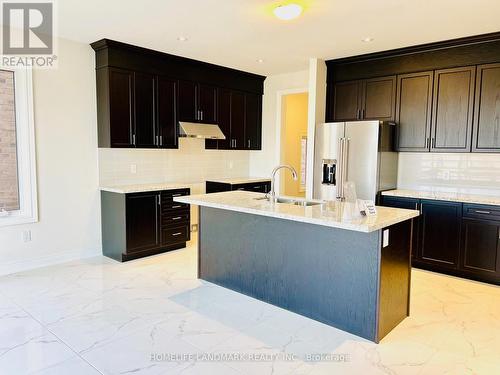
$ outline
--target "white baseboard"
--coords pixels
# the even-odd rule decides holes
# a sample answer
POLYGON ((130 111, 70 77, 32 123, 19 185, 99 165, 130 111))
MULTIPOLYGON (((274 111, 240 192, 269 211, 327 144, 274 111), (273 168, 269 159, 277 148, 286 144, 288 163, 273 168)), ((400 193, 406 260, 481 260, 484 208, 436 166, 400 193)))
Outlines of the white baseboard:
POLYGON ((95 250, 84 250, 66 251, 26 260, 21 260, 9 262, 3 262, 0 265, 0 276, 26 271, 34 269, 58 264, 76 260, 99 256, 103 255, 100 249, 95 250))

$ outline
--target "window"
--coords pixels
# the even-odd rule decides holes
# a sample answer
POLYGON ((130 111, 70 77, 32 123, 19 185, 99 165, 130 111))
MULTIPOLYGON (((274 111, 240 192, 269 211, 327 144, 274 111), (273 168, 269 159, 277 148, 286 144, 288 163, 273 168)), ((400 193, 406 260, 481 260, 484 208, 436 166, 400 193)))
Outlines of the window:
POLYGON ((37 220, 35 165, 34 144, 33 108, 32 97, 32 78, 31 71, 27 69, 7 69, 0 67, 0 226, 33 222, 37 220))

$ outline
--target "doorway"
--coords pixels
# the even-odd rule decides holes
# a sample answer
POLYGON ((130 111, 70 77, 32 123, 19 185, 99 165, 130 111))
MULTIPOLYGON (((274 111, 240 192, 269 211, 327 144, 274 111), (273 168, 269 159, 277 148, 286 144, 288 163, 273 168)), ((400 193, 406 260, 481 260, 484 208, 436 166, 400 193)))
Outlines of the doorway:
POLYGON ((294 167, 298 175, 298 179, 295 181, 290 173, 285 172, 281 173, 279 193, 283 195, 301 197, 306 197, 307 149, 308 119, 308 92, 296 92, 281 95, 281 125, 280 148, 280 164, 285 164, 294 167))

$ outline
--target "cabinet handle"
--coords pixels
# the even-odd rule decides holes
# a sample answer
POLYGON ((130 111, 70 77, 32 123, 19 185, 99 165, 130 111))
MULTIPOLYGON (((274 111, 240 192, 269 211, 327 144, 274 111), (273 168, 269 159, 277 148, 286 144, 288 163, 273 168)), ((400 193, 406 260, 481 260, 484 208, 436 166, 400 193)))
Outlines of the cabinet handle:
POLYGON ((163 138, 161 134, 159 137, 159 140, 160 146, 163 146, 163 139, 161 138, 163 138))
POLYGON ((247 147, 250 148, 251 148, 251 141, 249 138, 247 142, 247 147))
POLYGON ((157 134, 155 137, 155 145, 158 146, 159 144, 159 137, 157 134))
POLYGON ((203 112, 204 111, 200 110, 200 120, 203 121, 203 112))
POLYGON ((491 214, 491 211, 477 210, 476 210, 473 212, 480 214, 489 214, 487 215, 491 214))
POLYGON ((172 236, 178 236, 182 234, 182 232, 175 232, 177 233, 173 233, 172 236))
POLYGON ((136 136, 134 133, 132 136, 132 144, 135 145, 136 145, 136 136))
POLYGON ((179 216, 180 217, 175 217, 171 219, 174 221, 179 220, 183 218, 179 216))
POLYGON ((365 109, 362 109, 361 119, 364 119, 365 117, 365 109))
POLYGON ((176 206, 172 206, 172 209, 180 208, 183 206, 179 205, 174 205, 176 206))
POLYGON ((157 197, 157 204, 161 206, 161 198, 159 194, 157 197))
POLYGON ((172 197, 178 197, 183 195, 180 193, 176 193, 178 194, 172 194, 172 197))
POLYGON ((428 149, 429 147, 429 139, 427 136, 425 143, 425 148, 428 149))
POLYGON ((436 140, 433 136, 432 141, 432 148, 435 148, 436 146, 436 140))

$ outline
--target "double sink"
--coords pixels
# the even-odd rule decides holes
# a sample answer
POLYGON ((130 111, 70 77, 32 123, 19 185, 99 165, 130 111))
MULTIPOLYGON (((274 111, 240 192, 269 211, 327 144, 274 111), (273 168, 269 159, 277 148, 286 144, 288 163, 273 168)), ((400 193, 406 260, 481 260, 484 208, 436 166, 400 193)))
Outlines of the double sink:
MULTIPOLYGON (((307 200, 298 198, 286 197, 276 197, 275 199, 275 203, 280 204, 286 204, 304 207, 314 206, 322 204, 322 202, 316 201, 307 200)), ((270 196, 269 198, 267 195, 263 197, 253 198, 256 200, 266 200, 269 202, 273 201, 272 200, 270 196)))

